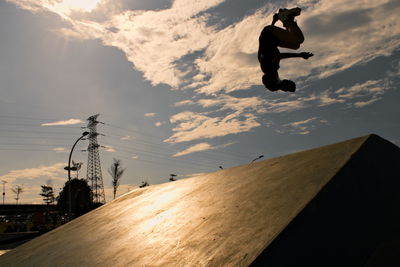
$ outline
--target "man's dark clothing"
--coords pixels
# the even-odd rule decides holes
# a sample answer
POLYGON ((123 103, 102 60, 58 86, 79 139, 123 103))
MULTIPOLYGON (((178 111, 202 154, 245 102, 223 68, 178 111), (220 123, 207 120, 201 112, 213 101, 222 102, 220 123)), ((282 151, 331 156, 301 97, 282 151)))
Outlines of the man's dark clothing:
POLYGON ((267 25, 262 31, 259 38, 259 43, 258 58, 262 71, 266 74, 274 74, 279 68, 279 56, 280 52, 278 48, 278 41, 276 37, 269 30, 267 25))

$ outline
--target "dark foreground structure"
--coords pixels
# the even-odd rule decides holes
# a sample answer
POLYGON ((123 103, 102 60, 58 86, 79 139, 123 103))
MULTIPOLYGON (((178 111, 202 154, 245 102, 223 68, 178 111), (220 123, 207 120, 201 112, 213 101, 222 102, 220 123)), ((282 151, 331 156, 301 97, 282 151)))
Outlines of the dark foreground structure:
POLYGON ((223 170, 197 177, 135 190, 77 219, 22 245, 0 257, 0 266, 230 266, 234 267, 251 266, 400 266, 400 192, 400 148, 374 134, 335 144, 264 161, 223 170))

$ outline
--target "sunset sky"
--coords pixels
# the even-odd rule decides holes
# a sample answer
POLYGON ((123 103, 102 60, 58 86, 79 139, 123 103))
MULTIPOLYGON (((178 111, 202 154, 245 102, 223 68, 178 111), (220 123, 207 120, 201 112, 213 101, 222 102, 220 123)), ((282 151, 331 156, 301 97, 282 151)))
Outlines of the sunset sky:
MULTIPOLYGON (((302 0, 298 1, 220 0, 0 0, 0 180, 6 181, 6 203, 15 203, 12 187, 22 185, 25 190, 20 199, 20 203, 41 203, 40 186, 50 182, 58 192, 67 179, 66 166, 70 149, 82 132, 89 116, 100 113, 98 131, 104 135, 99 137, 101 163, 107 202, 112 199, 111 179, 107 171, 114 158, 120 159, 126 169, 117 194, 123 194, 145 181, 154 184, 167 182, 170 174, 177 174, 179 179, 247 163, 260 156, 269 158, 374 133, 400 146, 400 78, 400 0, 302 0), (261 84, 261 73, 256 56, 260 31, 271 22, 273 14, 281 7, 302 7, 302 13, 297 20, 305 35, 305 41, 299 50, 316 54, 308 60, 290 59, 281 62, 280 77, 294 80, 298 84, 296 93, 270 92, 261 84)), ((79 177, 86 177, 87 157, 87 141, 81 141, 74 152, 73 160, 84 163, 79 177)))

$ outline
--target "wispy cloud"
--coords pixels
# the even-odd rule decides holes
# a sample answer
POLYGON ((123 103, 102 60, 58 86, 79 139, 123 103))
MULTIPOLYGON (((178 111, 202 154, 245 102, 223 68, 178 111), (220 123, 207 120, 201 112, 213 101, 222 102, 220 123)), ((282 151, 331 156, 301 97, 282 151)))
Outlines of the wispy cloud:
POLYGON ((191 141, 201 139, 207 139, 245 132, 247 132, 261 125, 257 120, 256 114, 266 113, 265 105, 266 101, 258 97, 246 97, 242 98, 224 95, 211 96, 197 100, 196 102, 192 101, 191 104, 195 104, 209 111, 205 112, 199 112, 185 111, 175 114, 170 118, 170 122, 176 126, 173 130, 175 133, 169 138, 164 141, 166 142, 175 143, 191 141))
POLYGON ((114 147, 110 146, 104 146, 104 150, 107 152, 116 152, 116 149, 114 147))
POLYGON ((53 148, 52 150, 58 153, 68 152, 67 151, 65 147, 56 147, 58 148, 53 148))
MULTIPOLYGON (((255 54, 258 46, 258 37, 261 29, 270 21, 272 14, 281 6, 269 4, 235 23, 224 28, 217 24, 210 24, 208 20, 208 10, 224 2, 223 0, 203 0, 197 1, 175 0, 170 8, 154 11, 141 11, 127 10, 117 13, 112 9, 108 20, 99 23, 81 15, 76 17, 61 9, 58 2, 47 0, 7 0, 23 8, 34 11, 45 10, 58 14, 64 19, 69 21, 71 26, 70 30, 87 39, 101 39, 105 45, 117 47, 125 53, 128 60, 134 63, 136 69, 142 72, 145 78, 154 84, 164 83, 174 87, 188 86, 192 88, 194 83, 198 84, 197 92, 210 94, 222 91, 229 92, 248 88, 253 85, 260 84, 260 72, 255 54), (205 51, 197 56, 185 57, 197 51, 205 51), (161 46, 163 53, 159 53, 161 46)), ((357 0, 350 6, 346 0, 328 1, 301 0, 291 3, 304 7, 304 15, 298 16, 298 22, 304 30, 306 38, 303 49, 313 51, 316 56, 308 61, 295 60, 286 62, 281 68, 282 75, 294 78, 311 75, 316 78, 326 77, 355 65, 364 63, 382 55, 389 55, 399 46, 400 24, 395 11, 400 9, 398 0, 357 0)), ((105 1, 102 5, 112 5, 111 1, 105 1)), ((94 0, 92 6, 98 3, 94 0)))
POLYGON ((156 127, 160 127, 165 124, 167 123, 164 121, 162 122, 156 122, 155 125, 156 127))
POLYGON ((83 121, 79 119, 69 119, 67 120, 58 121, 54 122, 46 123, 41 124, 41 126, 58 126, 73 125, 83 123, 83 121))
POLYGON ((173 157, 177 157, 190 154, 193 153, 202 151, 213 150, 223 148, 233 144, 234 143, 229 143, 221 145, 215 146, 212 145, 208 143, 204 142, 205 143, 200 143, 192 146, 188 148, 173 155, 173 157))
POLYGON ((187 106, 195 104, 195 102, 191 100, 182 100, 184 101, 180 101, 176 103, 175 104, 176 107, 187 106))
POLYGON ((301 121, 297 121, 282 125, 284 126, 282 127, 289 129, 289 132, 293 134, 297 134, 304 135, 308 134, 312 131, 316 129, 318 125, 325 124, 329 124, 328 121, 314 117, 312 117, 301 121))
POLYGON ((133 139, 133 137, 128 135, 129 136, 124 136, 119 139, 123 141, 128 141, 133 139))
POLYGON ((381 99, 383 95, 386 91, 390 89, 389 82, 385 78, 378 80, 368 80, 364 82, 358 83, 352 86, 347 87, 343 87, 336 90, 327 90, 323 91, 320 95, 315 95, 315 99, 319 102, 319 106, 325 106, 338 103, 348 106, 357 108, 361 108, 371 104, 381 99))
MULTIPOLYGON (((249 131, 261 125, 258 121, 260 114, 290 112, 316 105, 320 107, 336 104, 341 104, 347 107, 361 108, 376 102, 381 98, 387 87, 379 81, 369 81, 337 90, 322 90, 318 93, 306 98, 297 97, 284 97, 265 100, 258 98, 238 98, 227 95, 229 93, 250 88, 255 85, 261 85, 261 74, 256 56, 260 31, 271 21, 272 15, 280 7, 278 3, 270 3, 227 26, 211 22, 210 17, 211 13, 210 9, 221 4, 223 0, 201 0, 197 1, 175 0, 169 8, 149 11, 121 10, 117 12, 111 8, 105 19, 99 22, 88 16, 76 16, 72 13, 57 8, 56 2, 49 0, 8 0, 20 7, 34 11, 49 11, 57 14, 69 22, 69 28, 65 28, 59 33, 73 35, 83 39, 99 39, 106 45, 116 47, 125 53, 126 57, 143 76, 154 85, 163 83, 173 88, 183 88, 194 92, 197 97, 175 103, 176 107, 191 107, 195 105, 202 107, 204 111, 186 111, 173 115, 169 121, 175 125, 172 136, 164 141, 172 143, 214 138, 249 131)), ((290 5, 303 7, 303 14, 297 18, 306 38, 301 50, 314 52, 315 56, 307 61, 303 60, 286 60, 280 70, 281 77, 300 81, 299 85, 318 79, 325 78, 337 73, 368 62, 377 57, 391 55, 400 45, 400 21, 397 15, 400 11, 400 2, 396 0, 355 0, 350 6, 346 0, 329 1, 300 0, 294 1, 290 5)), ((103 7, 110 5, 112 1, 105 1, 97 4, 103 7)), ((155 117, 156 113, 146 113, 145 117, 155 117)))
POLYGON ((174 135, 163 141, 173 143, 187 142, 199 139, 208 139, 231 134, 235 134, 248 131, 261 125, 257 121, 255 116, 251 114, 246 114, 241 117, 234 113, 224 117, 217 116, 213 117, 204 114, 187 111, 185 112, 179 113, 171 117, 170 122, 178 125, 174 129, 173 127, 174 135))
POLYGON ((154 117, 158 114, 154 113, 145 113, 144 116, 147 117, 154 117))
POLYGON ((32 180, 36 179, 40 177, 46 177, 47 179, 51 178, 53 180, 58 179, 56 178, 64 179, 66 172, 64 169, 65 163, 58 163, 51 165, 47 166, 43 165, 35 168, 29 168, 16 170, 12 170, 3 175, 0 176, 0 180, 4 180, 10 183, 14 182, 17 179, 28 179, 32 180))

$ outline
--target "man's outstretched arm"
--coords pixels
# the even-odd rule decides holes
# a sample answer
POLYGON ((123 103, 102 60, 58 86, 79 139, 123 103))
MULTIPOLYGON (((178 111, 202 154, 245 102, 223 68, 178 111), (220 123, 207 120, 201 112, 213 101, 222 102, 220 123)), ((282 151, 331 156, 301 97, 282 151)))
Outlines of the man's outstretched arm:
POLYGON ((307 59, 313 56, 313 54, 309 52, 302 52, 300 53, 280 53, 279 58, 282 59, 291 58, 300 57, 304 59, 307 59))

